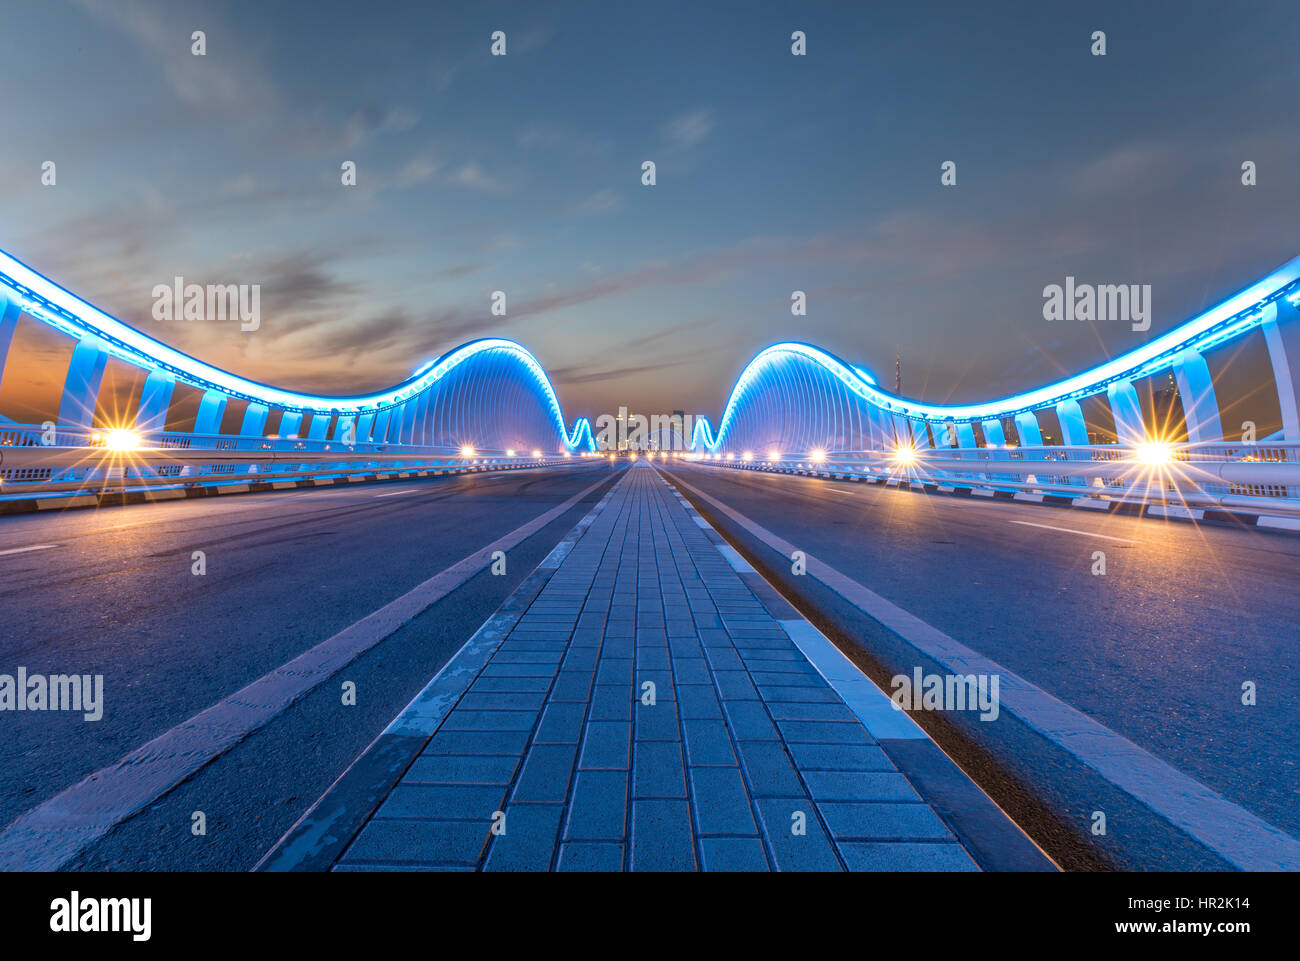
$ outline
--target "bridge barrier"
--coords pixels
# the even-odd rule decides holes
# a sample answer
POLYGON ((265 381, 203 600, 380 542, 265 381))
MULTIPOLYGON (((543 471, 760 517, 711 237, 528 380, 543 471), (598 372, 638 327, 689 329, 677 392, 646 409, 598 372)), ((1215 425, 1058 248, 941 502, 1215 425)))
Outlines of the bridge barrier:
POLYGON ((833 452, 815 459, 809 457, 750 460, 730 454, 687 454, 685 459, 715 467, 831 476, 896 485, 942 486, 1058 497, 1177 507, 1201 507, 1300 518, 1300 443, 1287 441, 1252 444, 1198 443, 1122 447, 1114 445, 1062 447, 892 450, 833 452))

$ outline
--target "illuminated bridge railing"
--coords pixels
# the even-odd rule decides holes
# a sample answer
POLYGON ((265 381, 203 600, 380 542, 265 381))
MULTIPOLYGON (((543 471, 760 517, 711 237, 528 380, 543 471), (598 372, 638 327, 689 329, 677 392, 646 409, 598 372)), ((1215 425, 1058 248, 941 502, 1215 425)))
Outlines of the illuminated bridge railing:
POLYGON ((1073 500, 1089 499, 1182 508, 1214 508, 1236 512, 1300 518, 1300 443, 1275 442, 1252 445, 1207 444, 1147 445, 1131 450, 1114 445, 971 450, 894 448, 885 450, 826 453, 816 450, 812 456, 788 456, 772 450, 765 455, 698 452, 686 455, 687 459, 714 467, 860 480, 882 484, 1009 492, 1073 500))
POLYGON ((551 464, 595 449, 595 439, 585 417, 567 428, 552 385, 540 363, 521 344, 491 337, 467 343, 426 364, 401 383, 368 395, 328 396, 291 391, 249 380, 179 352, 83 301, 0 250, 0 377, 8 364, 22 364, 25 358, 10 355, 19 323, 35 322, 73 339, 56 417, 42 424, 13 424, 0 415, 0 497, 172 483, 178 485, 367 473, 387 473, 409 469, 497 469, 525 464, 551 464), (143 382, 127 411, 108 416, 100 394, 108 359, 121 361, 142 372, 143 382), (190 414, 178 419, 177 385, 191 387, 190 414))
POLYGON ((690 450, 722 466, 774 469, 819 463, 847 472, 886 476, 901 469, 936 480, 951 479, 1014 490, 1130 497, 1146 496, 1244 507, 1270 505, 1277 513, 1293 513, 1300 496, 1295 453, 1300 440, 1300 260, 1295 259, 1243 291, 1168 332, 1093 369, 1021 394, 976 404, 936 405, 886 392, 867 371, 814 346, 788 341, 761 351, 739 375, 716 428, 704 418, 696 421, 690 450), (1230 425, 1225 411, 1241 411, 1241 397, 1220 397, 1206 357, 1221 348, 1246 344, 1246 338, 1256 338, 1266 351, 1268 376, 1248 386, 1250 404, 1278 420, 1261 430, 1253 419, 1230 425), (1155 404, 1152 378, 1160 379, 1162 400, 1155 404), (1145 381, 1148 388, 1145 405, 1137 388, 1145 381))

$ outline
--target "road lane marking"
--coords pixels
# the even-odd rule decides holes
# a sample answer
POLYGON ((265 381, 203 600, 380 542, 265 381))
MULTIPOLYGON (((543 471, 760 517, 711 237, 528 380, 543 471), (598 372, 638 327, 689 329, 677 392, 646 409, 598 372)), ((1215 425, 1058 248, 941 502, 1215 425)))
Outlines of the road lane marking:
POLYGON ((855 495, 857 492, 853 490, 840 488, 832 486, 827 486, 827 490, 851 495, 855 495))
POLYGON ((1029 522, 1025 521, 1013 520, 1012 523, 1020 525, 1076 534, 1084 536, 1096 537, 1104 539, 1126 543, 1135 544, 1140 543, 1135 540, 1107 535, 1098 533, 1029 522))
POLYGON ((56 871, 116 826, 156 800, 289 708, 294 702, 488 567, 493 552, 510 550, 564 514, 610 478, 606 477, 453 565, 288 662, 21 815, 0 832, 0 870, 56 871))
MULTIPOLYGON (((981 673, 1001 676, 1001 707, 1043 738, 1137 801, 1140 805, 1237 868, 1254 871, 1300 870, 1300 840, 1238 805, 1075 708, 924 621, 813 556, 806 554, 806 572, 954 675, 981 673)), ((771 549, 789 558, 795 547, 766 528, 676 475, 676 482, 727 517, 771 549)))
POLYGON ((55 544, 43 544, 19 548, 0 550, 0 556, 15 555, 35 551, 50 549, 60 545, 55 544))
POLYGON ((407 493, 413 492, 417 489, 405 489, 403 490, 395 491, 382 494, 374 495, 377 498, 389 497, 407 493))

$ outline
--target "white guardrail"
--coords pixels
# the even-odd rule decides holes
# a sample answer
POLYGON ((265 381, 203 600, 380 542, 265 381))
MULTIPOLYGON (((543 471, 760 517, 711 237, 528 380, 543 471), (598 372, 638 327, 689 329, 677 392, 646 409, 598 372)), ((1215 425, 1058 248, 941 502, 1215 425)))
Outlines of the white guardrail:
POLYGON ((155 432, 140 435, 134 431, 55 428, 7 423, 0 425, 0 499, 71 493, 108 493, 130 489, 159 489, 220 484, 287 481, 303 479, 407 473, 412 471, 457 472, 512 469, 568 462, 581 455, 531 450, 493 450, 384 444, 351 444, 317 439, 155 432))
POLYGON ((720 467, 888 482, 1030 493, 1074 499, 1085 498, 1166 506, 1209 508, 1269 515, 1300 516, 1300 443, 1263 441, 1256 443, 1143 444, 1133 447, 1110 445, 1072 447, 895 449, 882 451, 812 452, 799 456, 775 452, 728 452, 680 455, 687 460, 720 467))

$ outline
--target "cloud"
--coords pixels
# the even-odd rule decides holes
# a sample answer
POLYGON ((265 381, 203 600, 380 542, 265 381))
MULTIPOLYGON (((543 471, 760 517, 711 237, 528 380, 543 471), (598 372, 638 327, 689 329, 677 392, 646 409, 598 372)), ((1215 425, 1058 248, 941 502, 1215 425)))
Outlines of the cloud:
POLYGON ((592 135, 577 133, 567 128, 548 125, 532 124, 522 130, 517 139, 519 146, 526 149, 556 151, 580 157, 593 157, 600 158, 612 156, 614 149, 613 143, 607 139, 592 135))
POLYGON ((263 68, 238 45, 230 45, 219 55, 195 56, 191 51, 191 34, 197 29, 203 29, 208 43, 234 33, 209 10, 205 9, 201 24, 192 23, 192 18, 178 17, 174 8, 147 7, 138 0, 76 0, 77 5, 101 22, 126 34, 145 51, 148 61, 158 64, 168 85, 177 96, 191 105, 239 110, 255 108, 264 110, 279 99, 275 88, 263 68))
POLYGON ((711 133, 715 125, 714 115, 712 109, 701 109, 672 118, 660 129, 667 148, 677 150, 689 150, 701 144, 711 133))
POLYGON ((573 207, 573 213, 581 215, 593 215, 617 211, 622 206, 620 198, 612 188, 605 188, 588 196, 573 207))
POLYGON ((474 190, 488 193, 499 194, 512 192, 513 187, 502 180, 488 175, 476 162, 470 162, 463 165, 448 176, 445 182, 474 190))

